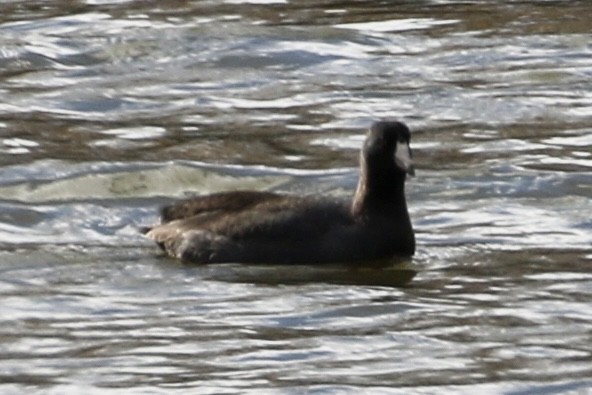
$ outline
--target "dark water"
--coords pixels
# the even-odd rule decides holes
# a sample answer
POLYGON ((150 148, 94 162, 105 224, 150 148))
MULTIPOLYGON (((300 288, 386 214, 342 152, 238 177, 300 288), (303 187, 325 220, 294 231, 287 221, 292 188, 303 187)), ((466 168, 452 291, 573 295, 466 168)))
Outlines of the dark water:
POLYGON ((266 393, 517 394, 592 393, 592 18, 590 1, 280 1, 193 1, 144 2, 90 1, 2 1, 0 5, 0 390, 2 394, 266 393), (355 184, 358 150, 370 121, 386 117, 400 118, 411 126, 418 174, 408 184, 409 205, 417 235, 418 252, 411 262, 363 269, 331 267, 184 266, 160 256, 156 248, 137 234, 136 227, 157 221, 157 207, 177 196, 243 188, 348 196, 355 184))

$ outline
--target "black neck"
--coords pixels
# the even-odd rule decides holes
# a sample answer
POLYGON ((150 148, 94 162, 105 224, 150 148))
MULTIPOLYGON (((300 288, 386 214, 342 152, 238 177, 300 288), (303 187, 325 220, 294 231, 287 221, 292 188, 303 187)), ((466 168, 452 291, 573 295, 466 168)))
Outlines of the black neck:
POLYGON ((362 165, 362 171, 352 205, 352 213, 354 216, 368 214, 375 210, 386 214, 394 210, 407 212, 404 187, 406 174, 405 173, 393 167, 381 167, 377 168, 373 167, 372 173, 369 172, 368 167, 362 165))

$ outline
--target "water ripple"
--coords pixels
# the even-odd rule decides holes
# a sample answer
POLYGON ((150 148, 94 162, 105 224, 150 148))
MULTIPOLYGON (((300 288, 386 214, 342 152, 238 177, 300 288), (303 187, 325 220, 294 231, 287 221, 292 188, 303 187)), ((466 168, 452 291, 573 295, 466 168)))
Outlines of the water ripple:
POLYGON ((285 392, 418 394, 586 392, 592 385, 589 302, 592 286, 589 265, 592 256, 590 120, 590 2, 550 2, 448 1, 384 3, 325 1, 130 2, 120 1, 46 2, 3 2, 0 17, 0 293, 0 392, 5 393, 270 393, 285 392), (156 222, 159 205, 190 195, 241 188, 350 197, 357 181, 356 167, 365 129, 374 119, 395 117, 410 124, 417 174, 406 185, 419 248, 412 260, 383 262, 363 267, 326 266, 182 265, 160 255, 157 247, 137 233, 137 227, 156 222))

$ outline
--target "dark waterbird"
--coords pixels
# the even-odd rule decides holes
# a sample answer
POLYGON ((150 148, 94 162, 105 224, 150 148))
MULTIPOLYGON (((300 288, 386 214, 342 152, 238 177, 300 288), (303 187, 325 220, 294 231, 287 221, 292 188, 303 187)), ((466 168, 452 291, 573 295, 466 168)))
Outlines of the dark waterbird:
POLYGON ((257 191, 234 191, 195 197, 163 208, 161 212, 162 224, 143 229, 167 254, 187 262, 202 263, 220 263, 224 262, 298 264, 366 262, 414 255, 415 239, 407 208, 404 187, 406 175, 413 174, 409 129, 404 123, 393 121, 380 121, 371 126, 361 151, 360 162, 360 177, 355 194, 351 202, 315 196, 299 196, 257 191))

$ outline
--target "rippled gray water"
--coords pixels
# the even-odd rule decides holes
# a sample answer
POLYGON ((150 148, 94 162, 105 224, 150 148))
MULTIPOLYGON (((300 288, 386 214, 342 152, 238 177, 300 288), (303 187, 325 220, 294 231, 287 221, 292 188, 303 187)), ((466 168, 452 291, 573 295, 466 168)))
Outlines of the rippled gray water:
POLYGON ((70 393, 256 393, 523 394, 592 393, 592 18, 592 1, 400 1, 394 2, 257 0, 147 2, 89 1, 2 1, 0 7, 0 393, 70 393), (358 150, 370 121, 385 117, 399 118, 411 126, 418 174, 408 184, 409 205, 418 240, 418 252, 410 262, 368 267, 183 266, 164 257, 135 230, 157 220, 157 207, 171 199, 197 193, 247 188, 348 196, 355 184, 358 150))

